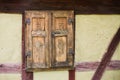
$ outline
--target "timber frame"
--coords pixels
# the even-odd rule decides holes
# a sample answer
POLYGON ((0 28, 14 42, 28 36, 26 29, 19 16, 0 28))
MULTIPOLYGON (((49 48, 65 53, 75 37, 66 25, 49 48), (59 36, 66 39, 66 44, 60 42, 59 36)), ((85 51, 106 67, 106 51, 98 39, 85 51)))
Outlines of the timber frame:
POLYGON ((8 12, 15 13, 24 13, 25 10, 74 10, 75 12, 75 14, 120 14, 120 1, 118 0, 0 0, 0 12, 5 12, 10 13, 8 12))
MULTIPOLYGON (((25 53, 25 38, 24 23, 24 11, 27 10, 74 10, 76 16, 76 14, 120 14, 120 1, 118 0, 0 0, 0 12, 3 13, 15 13, 22 14, 22 80, 33 80, 33 74, 34 73, 30 72, 29 73, 25 71, 25 53)), ((70 70, 69 73, 69 80, 75 80, 75 71, 88 71, 95 70, 99 64, 99 62, 85 62, 81 63, 77 63, 74 70, 70 70)), ((107 65, 107 69, 110 70, 116 70, 120 69, 120 61, 111 61, 109 65, 107 65)), ((0 64, 0 73, 7 73, 1 70, 5 70, 3 65, 7 65, 5 64, 0 64)), ((17 68, 12 70, 16 70, 12 73, 20 73, 20 68, 17 68)), ((20 65, 16 66, 19 67, 20 67, 20 65)), ((10 72, 11 72, 11 70, 7 71, 10 72)), ((7 67, 9 68, 9 64, 7 67)))

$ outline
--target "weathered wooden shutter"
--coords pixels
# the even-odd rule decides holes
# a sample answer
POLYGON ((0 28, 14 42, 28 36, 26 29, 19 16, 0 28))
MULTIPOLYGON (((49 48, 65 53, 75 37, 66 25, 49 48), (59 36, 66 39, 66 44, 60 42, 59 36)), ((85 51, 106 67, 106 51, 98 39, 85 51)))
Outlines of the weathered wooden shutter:
POLYGON ((43 68, 47 68, 52 70, 55 68, 72 67, 73 67, 74 59, 74 24, 74 16, 73 11, 26 11, 25 14, 25 24, 26 22, 25 29, 25 46, 26 62, 27 66, 26 66, 28 71, 32 70, 32 71, 37 69, 38 70, 43 70, 43 68))
POLYGON ((74 23, 73 25, 74 19, 74 15, 73 11, 53 11, 52 14, 52 33, 51 31, 52 35, 52 59, 51 57, 52 61, 52 67, 69 67, 73 65, 73 64, 74 59, 73 61, 74 56, 73 58, 74 52, 74 35, 73 37, 74 33, 74 23))
POLYGON ((48 51, 48 22, 49 24, 48 17, 48 13, 43 11, 26 11, 25 14, 25 21, 26 25, 25 29, 26 31, 25 30, 26 34, 25 39, 26 39, 25 42, 27 44, 25 44, 27 61, 27 66, 28 70, 30 68, 48 68, 49 63, 48 58, 49 58, 48 51))

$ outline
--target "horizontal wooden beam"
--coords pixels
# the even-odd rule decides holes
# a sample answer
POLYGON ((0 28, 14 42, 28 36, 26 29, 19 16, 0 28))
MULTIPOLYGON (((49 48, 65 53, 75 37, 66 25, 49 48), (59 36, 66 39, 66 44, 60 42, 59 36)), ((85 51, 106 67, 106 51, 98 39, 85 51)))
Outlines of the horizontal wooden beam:
MULTIPOLYGON (((96 70, 98 66, 100 63, 101 62, 79 62, 75 64, 75 71, 80 72, 88 71, 92 71, 96 70)), ((13 64, 6 64, 2 63, 4 64, 0 64, 0 73, 21 73, 22 69, 21 71, 21 64, 11 63, 13 64)), ((111 61, 109 65, 107 65, 107 70, 120 70, 120 60, 113 60, 115 61, 111 61)), ((74 72, 74 70, 69 71, 72 72, 74 72)), ((23 69, 24 71, 26 70, 24 69, 23 69)))
POLYGON ((5 63, 1 64, 0 62, 0 73, 21 73, 21 65, 16 63, 12 64, 3 64, 5 63))
POLYGON ((15 13, 22 13, 26 10, 75 10, 75 14, 120 14, 120 1, 118 0, 11 0, 13 1, 9 0, 0 0, 0 12, 15 13))
MULTIPOLYGON (((96 70, 100 63, 101 62, 78 62, 80 63, 76 63, 75 68, 76 66, 76 71, 81 72, 88 71, 92 71, 96 70)), ((108 64, 106 69, 109 70, 120 70, 120 60, 114 60, 116 61, 111 61, 109 65, 108 64)))

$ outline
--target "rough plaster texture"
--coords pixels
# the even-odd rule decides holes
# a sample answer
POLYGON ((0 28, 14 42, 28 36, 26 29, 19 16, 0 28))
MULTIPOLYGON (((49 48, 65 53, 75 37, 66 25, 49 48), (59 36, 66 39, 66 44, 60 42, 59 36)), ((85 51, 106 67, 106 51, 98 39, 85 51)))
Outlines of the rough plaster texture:
MULTIPOLYGON (((14 63, 12 64, 16 63, 21 64, 21 36, 22 32, 21 34, 22 26, 22 15, 18 14, 6 14, 0 13, 0 63, 7 63, 5 64, 9 63, 7 64, 14 63)), ((0 80, 21 80, 21 74, 12 74, 8 73, 10 74, 0 74, 0 80)))
MULTIPOLYGON (((106 71, 103 76, 101 80, 120 80, 120 70, 115 71, 117 70, 113 71, 106 71)), ((91 80, 94 73, 95 72, 92 71, 88 72, 76 72, 76 77, 75 75, 76 80, 91 80)))
POLYGON ((0 80, 21 80, 21 74, 0 74, 0 80))
MULTIPOLYGON (((77 15, 76 18, 76 33, 75 46, 76 44, 75 52, 76 50, 75 60, 76 62, 83 61, 100 61, 103 55, 106 51, 109 44, 112 38, 116 32, 120 25, 120 15, 77 15)), ((119 59, 120 61, 120 44, 117 49, 113 58, 114 60, 118 60, 119 59)))
POLYGON ((68 75, 69 77, 68 72, 69 71, 52 71, 50 72, 38 72, 34 73, 34 80, 68 80, 68 75))
MULTIPOLYGON (((75 52, 76 50, 75 58, 75 62, 85 62, 96 61, 100 61, 103 55, 106 51, 109 44, 112 38, 116 32, 117 30, 120 26, 120 15, 77 15, 76 18, 76 33, 75 37, 76 35, 75 44, 76 45, 75 52)), ((120 71, 106 71, 102 79, 103 80, 120 80, 120 71)), ((76 72, 76 80, 81 80, 79 79, 86 80, 91 80, 92 76, 93 76, 94 72, 76 72)), ((113 57, 112 60, 120 60, 120 44, 119 44, 116 51, 115 52, 113 57)))
MULTIPOLYGON (((77 15, 76 18, 76 37, 75 41, 76 46, 75 47, 76 53, 75 60, 76 62, 91 61, 100 61, 100 60, 102 57, 108 46, 110 41, 120 25, 120 15, 77 15)), ((3 55, 1 56, 0 57, 0 63, 21 63, 21 39, 22 19, 22 15, 16 14, 0 14, 0 55, 3 55)), ((49 72, 34 72, 34 80, 68 80, 68 71, 51 71, 49 72)), ((120 71, 106 71, 102 79, 103 80, 120 80, 120 71)), ((88 72, 76 72, 76 80, 90 80, 94 73, 95 72, 92 71, 88 72)), ((0 74, 0 80, 21 80, 21 74, 0 74)), ((113 58, 113 60, 120 60, 120 44, 119 44, 113 58)))
POLYGON ((1 54, 0 59, 0 63, 21 63, 21 36, 22 20, 22 16, 17 14, 0 14, 0 56, 1 54))

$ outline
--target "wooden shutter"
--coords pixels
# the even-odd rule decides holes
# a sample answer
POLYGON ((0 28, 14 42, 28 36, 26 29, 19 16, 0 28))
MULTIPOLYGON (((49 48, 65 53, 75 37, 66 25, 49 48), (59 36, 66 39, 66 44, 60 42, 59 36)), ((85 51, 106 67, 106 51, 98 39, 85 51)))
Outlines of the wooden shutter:
POLYGON ((25 24, 26 22, 25 29, 25 46, 26 62, 27 66, 26 67, 28 71, 41 70, 54 70, 54 68, 58 68, 59 69, 65 67, 73 67, 74 59, 74 24, 74 15, 73 11, 26 11, 25 14, 25 24), (47 68, 49 69, 46 69, 47 68))
POLYGON ((26 25, 25 30, 25 45, 26 51, 25 49, 26 53, 27 66, 28 70, 30 68, 48 68, 49 63, 48 46, 48 31, 49 33, 48 28, 48 22, 49 24, 48 17, 48 12, 42 11, 26 11, 25 14, 25 23, 26 23, 25 27, 26 25))
POLYGON ((74 26, 73 21, 74 23, 74 18, 73 18, 74 16, 73 11, 53 11, 52 14, 52 33, 51 31, 52 35, 52 47, 51 45, 52 49, 52 67, 65 67, 72 66, 73 64, 74 58, 73 60, 74 56, 73 58, 74 52, 74 26))

